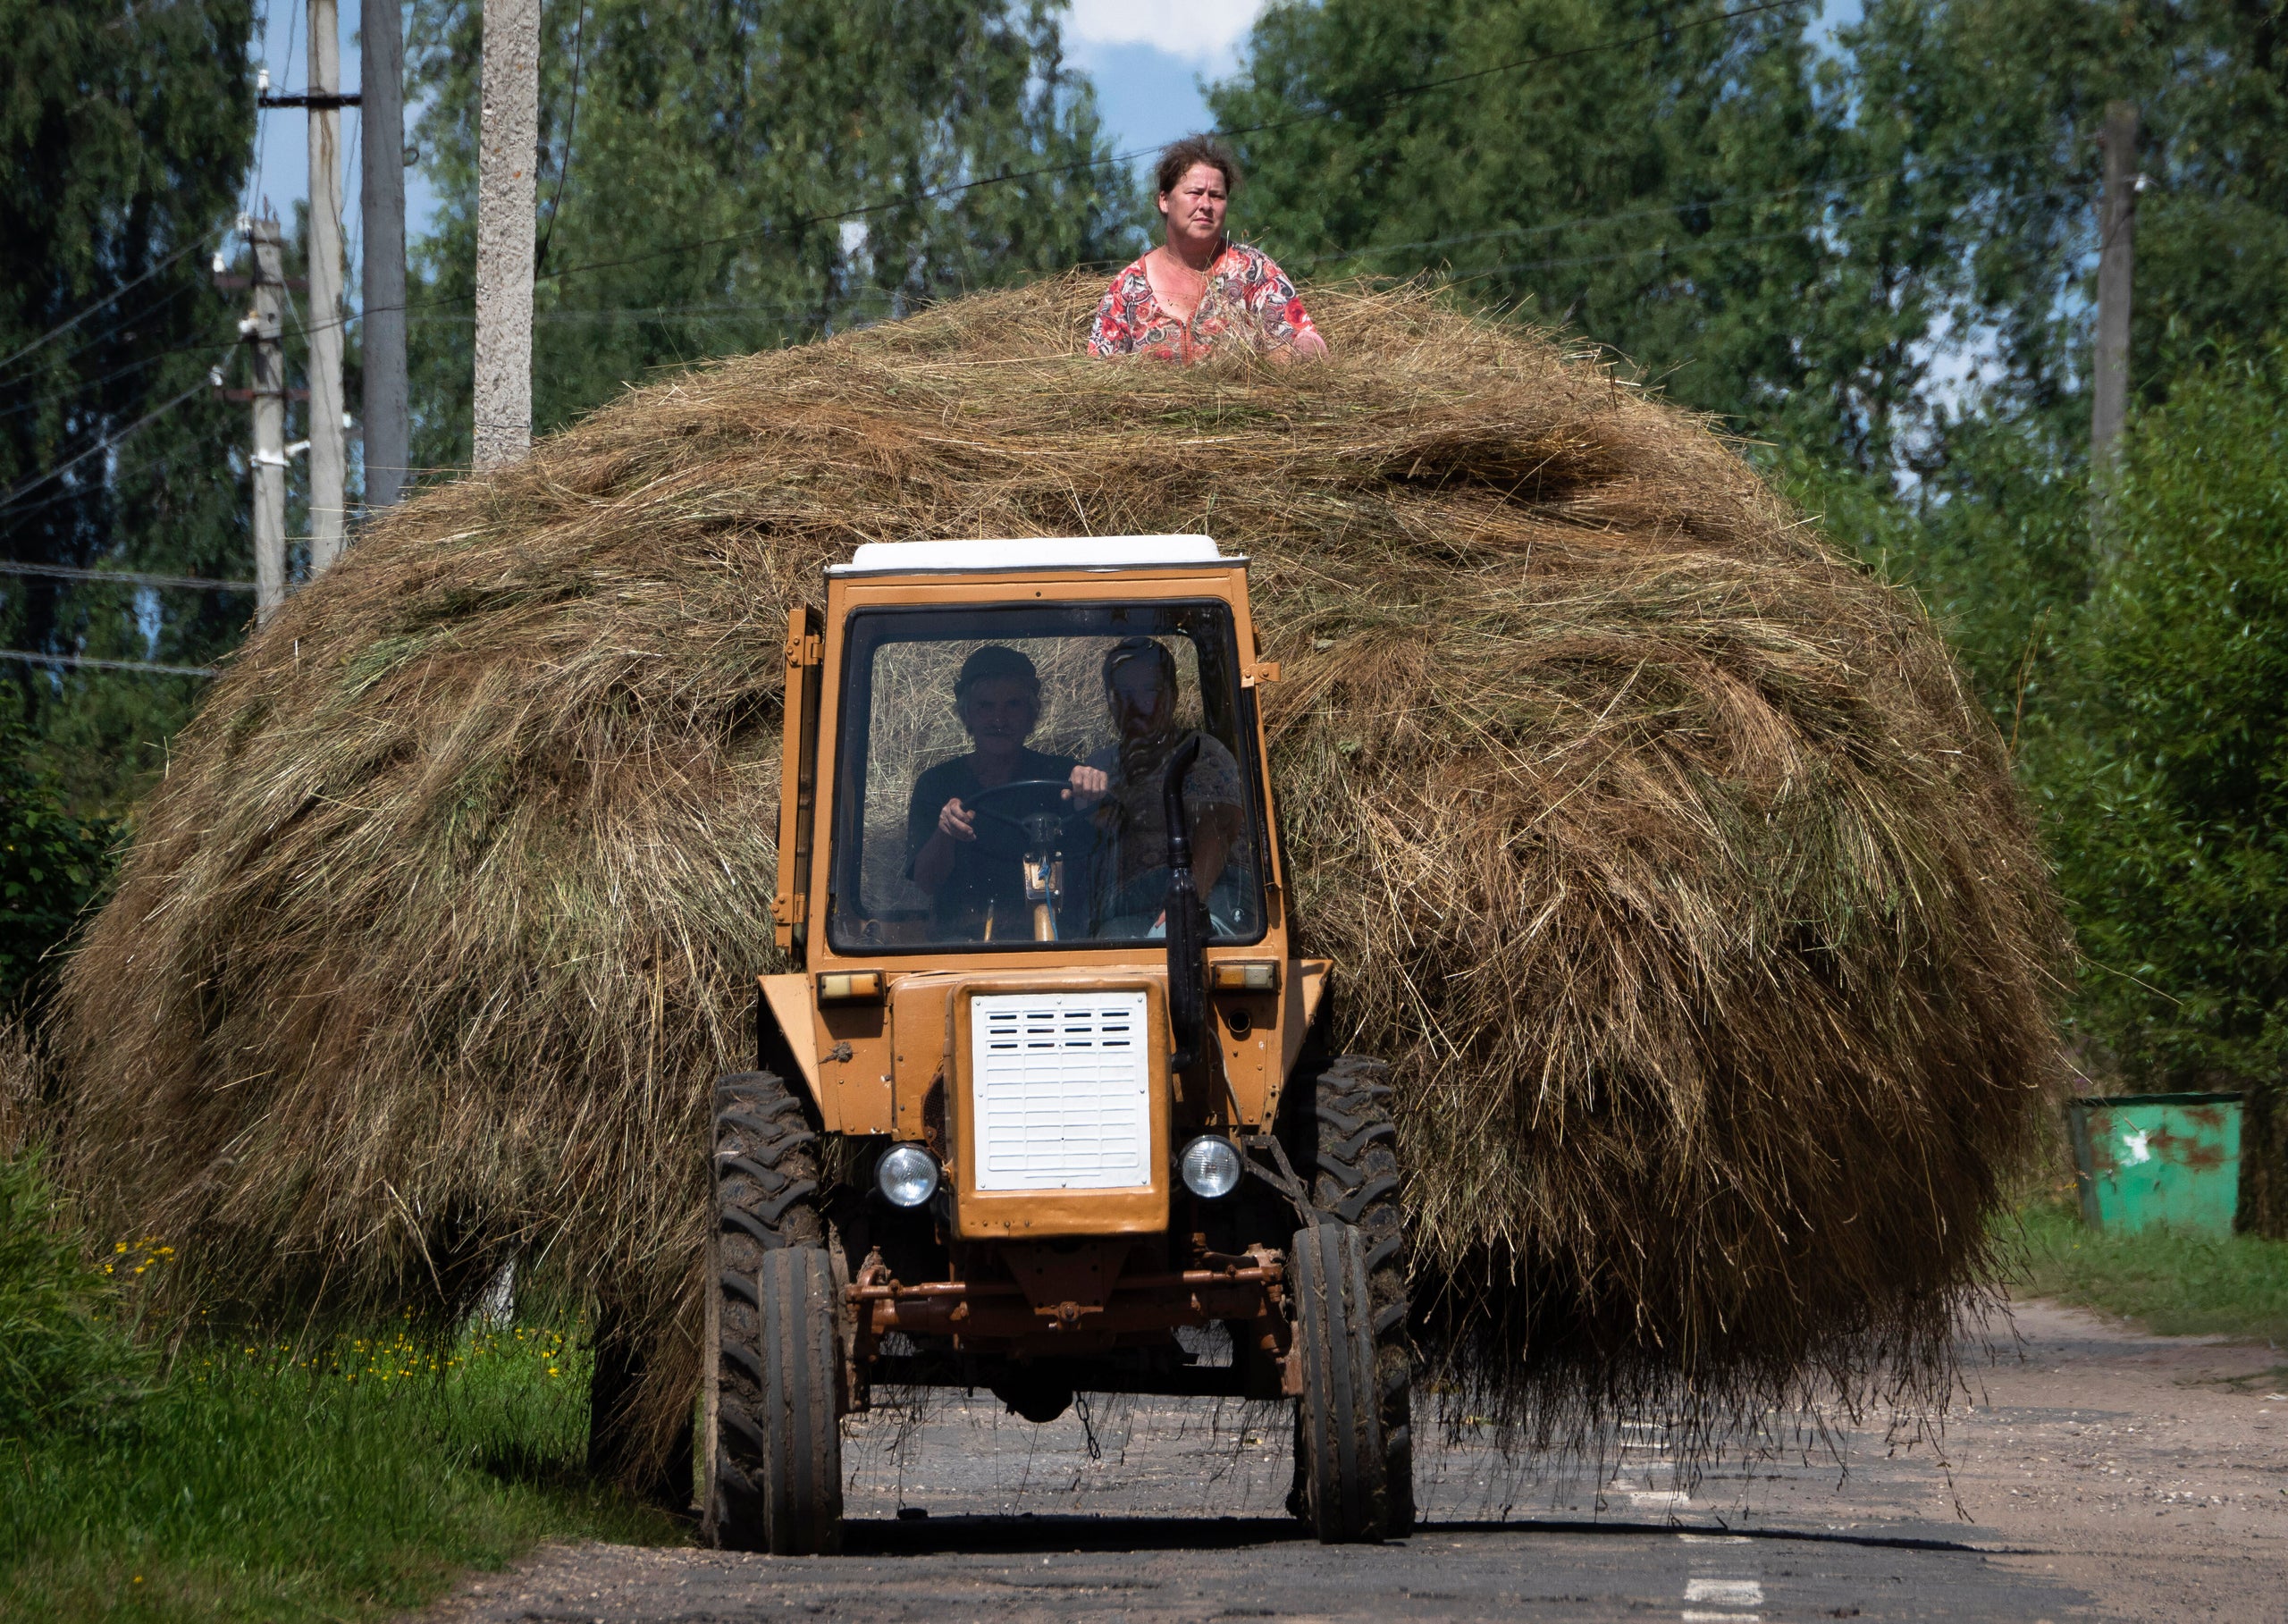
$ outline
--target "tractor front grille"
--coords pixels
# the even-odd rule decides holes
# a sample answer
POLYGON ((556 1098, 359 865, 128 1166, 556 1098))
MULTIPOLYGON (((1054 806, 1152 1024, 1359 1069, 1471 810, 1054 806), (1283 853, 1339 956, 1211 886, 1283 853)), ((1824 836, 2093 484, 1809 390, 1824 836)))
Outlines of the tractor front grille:
POLYGON ((1151 1184, 1150 1064, 1146 995, 1141 991, 973 995, 971 1001, 971 1093, 977 1165, 972 1183, 980 1192, 1136 1188, 1151 1184))

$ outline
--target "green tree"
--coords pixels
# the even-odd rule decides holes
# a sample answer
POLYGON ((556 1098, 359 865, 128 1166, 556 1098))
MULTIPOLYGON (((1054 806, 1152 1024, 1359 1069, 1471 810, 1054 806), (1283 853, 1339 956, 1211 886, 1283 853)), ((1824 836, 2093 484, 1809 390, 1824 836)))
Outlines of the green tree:
POLYGON ((97 895, 109 874, 112 828, 71 815, 52 785, 29 760, 29 739, 20 725, 0 722, 0 1020, 11 1018, 38 999, 54 974, 49 955, 65 941, 87 904, 97 895))
POLYGON ((2092 972, 2085 980, 2079 1021, 2131 1081, 2161 1087, 2246 1086, 2252 1090, 2250 1216, 2274 1233, 2288 1227, 2288 1120, 2279 1081, 2288 1065, 2288 349, 2276 345, 2181 379, 2167 403, 2140 417, 2105 532, 2118 551, 2068 643, 2053 715, 2031 755, 2040 788, 2057 817, 2059 871, 2092 972))
MULTIPOLYGON (((250 151, 253 110, 248 68, 248 0, 90 0, 69 5, 0 0, 0 557, 34 564, 239 577, 248 575, 242 468, 231 451, 242 418, 205 386, 210 367, 231 360, 238 309, 210 279, 207 258, 231 219, 250 151)), ((252 605, 231 596, 0 572, 0 647, 201 665, 234 640, 252 605)), ((1 674, 78 804, 116 804, 195 702, 196 681, 59 670, 11 661, 1 674)))
MULTIPOLYGON (((559 427, 654 368, 797 341, 952 293, 1131 251, 1136 200, 1101 138, 1090 87, 1064 64, 1056 11, 1046 0, 984 7, 956 0, 548 0, 543 13, 543 148, 534 382, 536 427, 559 427)), ((475 134, 481 13, 472 0, 416 0, 410 55, 427 106, 418 128, 421 160, 444 201, 439 231, 421 246, 414 333, 419 463, 463 466, 468 458, 474 253, 475 134)))
POLYGON ((1274 5, 1257 24, 1246 68, 1211 96, 1220 125, 1233 133, 1249 176, 1244 218, 1286 265, 1307 273, 1449 274, 1464 296, 1567 325, 1628 357, 1680 399, 1825 457, 1874 469, 1888 464, 1895 416, 1914 393, 1924 362, 1914 349, 1931 324, 1915 290, 1935 247, 1919 220, 1890 207, 1882 168, 1853 137, 1842 66, 1821 63, 1802 7, 1728 20, 1717 0, 1611 5, 1584 0, 1443 0, 1403 9, 1358 0, 1274 5))

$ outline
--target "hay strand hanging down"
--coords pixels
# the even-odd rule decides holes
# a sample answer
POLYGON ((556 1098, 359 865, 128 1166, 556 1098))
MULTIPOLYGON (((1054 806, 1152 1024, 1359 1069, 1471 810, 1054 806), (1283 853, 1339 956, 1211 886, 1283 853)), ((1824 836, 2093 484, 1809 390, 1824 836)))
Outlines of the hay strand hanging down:
POLYGON ((1335 358, 1317 366, 1238 361, 1190 370, 1091 363, 1078 352, 1094 289, 1075 280, 957 301, 907 321, 736 362, 629 394, 508 471, 434 491, 389 516, 244 648, 178 746, 110 903, 64 979, 73 1150, 122 1224, 175 1243, 202 1290, 334 1309, 467 1302, 510 1250, 624 1304, 649 1336, 647 1411, 665 1436, 695 1369, 705 1115, 714 1074, 742 1062, 752 975, 778 966, 770 947, 782 626, 855 543, 938 536, 1205 532, 1253 556, 1257 613, 1286 677, 1266 694, 1274 775, 1308 947, 1339 961, 1344 1041, 1396 1063, 1426 1336, 1450 1386, 1537 1435, 1619 1406, 1710 1418, 1835 1384, 1939 1393, 1951 1329, 1986 1268, 1985 1224, 2049 1080, 2061 930, 2002 745, 1914 604, 1839 559, 1704 426, 1521 329, 1452 314, 1420 292, 1315 294, 1335 358))

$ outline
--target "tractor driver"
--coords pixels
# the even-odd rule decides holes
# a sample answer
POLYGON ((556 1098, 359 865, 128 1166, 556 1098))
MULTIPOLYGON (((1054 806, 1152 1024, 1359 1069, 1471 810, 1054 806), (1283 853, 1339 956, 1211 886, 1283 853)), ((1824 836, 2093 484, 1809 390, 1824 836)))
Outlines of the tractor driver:
POLYGON ((1195 884, 1203 898, 1208 896, 1242 837, 1245 822, 1238 766, 1229 750, 1211 736, 1179 724, 1179 680, 1174 659, 1162 642, 1134 636, 1115 645, 1103 660, 1102 678, 1118 743, 1096 752, 1073 780, 1075 803, 1085 809, 1103 798, 1096 817, 1099 835, 1094 912, 1099 936, 1130 937, 1164 932, 1168 860, 1163 775, 1174 752, 1197 732, 1201 748, 1184 781, 1195 884))
MULTIPOLYGON (((1084 794, 1089 805, 1104 792, 1103 776, 1067 757, 1045 754, 1025 745, 1039 717, 1039 677, 1026 654, 1004 645, 986 645, 972 652, 960 669, 955 686, 955 709, 974 745, 971 753, 940 762, 919 774, 912 794, 908 817, 909 877, 931 898, 933 923, 941 936, 972 938, 1029 936, 1022 873, 1025 838, 1006 822, 984 817, 971 803, 985 791, 1022 779, 1065 782, 1064 798, 1084 794)), ((992 810, 1016 814, 1022 806, 1004 804, 992 810)))

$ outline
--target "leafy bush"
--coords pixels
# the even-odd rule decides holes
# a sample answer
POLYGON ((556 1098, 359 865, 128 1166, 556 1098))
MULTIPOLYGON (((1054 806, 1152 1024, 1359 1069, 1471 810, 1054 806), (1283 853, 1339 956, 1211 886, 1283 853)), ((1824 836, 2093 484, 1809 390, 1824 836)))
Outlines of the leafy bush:
POLYGON ((2288 1047, 2288 385, 2277 358, 2200 378, 2141 423, 2113 521, 2119 552, 2075 641, 2065 724, 2048 778, 2063 820, 2062 862, 2085 951, 2107 972, 2090 1000, 2124 1061, 2157 1080, 2186 1082, 2274 1071, 2288 1047))
POLYGON ((26 733, 14 723, 0 720, 0 1011, 14 1006, 44 984, 49 968, 42 961, 70 932, 84 906, 102 887, 109 872, 112 830, 105 825, 70 816, 55 789, 30 762, 26 733))
MULTIPOLYGON (((117 1324, 119 1290, 104 1270, 83 1262, 76 1237, 55 1225, 51 1201, 35 1156, 0 1160, 0 1443, 52 1436, 58 1432, 102 1427, 141 1393, 148 1363, 117 1324)), ((149 1267, 154 1251, 127 1253, 137 1260, 130 1267, 149 1267)))
POLYGON ((2288 348, 2223 362, 2180 384, 2166 405, 2140 418, 2104 534, 2114 555, 2074 635, 2048 737, 2034 753, 2034 778, 2058 816, 2060 874, 2090 968, 2081 1004, 2082 1019, 2141 1087, 2243 1086, 2250 1091, 2250 1183, 2243 1187, 2244 1215, 2269 1231, 2288 1222, 2278 1172, 2276 1083, 2288 1059, 2288 348))

